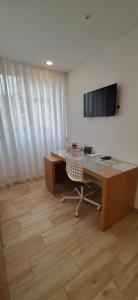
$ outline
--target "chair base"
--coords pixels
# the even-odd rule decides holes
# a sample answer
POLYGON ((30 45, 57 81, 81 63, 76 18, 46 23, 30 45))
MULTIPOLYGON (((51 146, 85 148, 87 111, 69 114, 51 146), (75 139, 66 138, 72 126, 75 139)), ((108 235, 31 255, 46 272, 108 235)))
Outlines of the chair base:
POLYGON ((78 196, 63 196, 60 201, 63 202, 66 200, 70 200, 79 199, 81 198, 78 196))
POLYGON ((87 195, 84 195, 84 190, 82 185, 81 187, 81 192, 75 187, 74 191, 76 191, 78 195, 79 196, 63 196, 61 200, 61 202, 64 202, 66 200, 71 200, 78 199, 79 201, 79 202, 76 208, 75 212, 75 216, 78 217, 79 215, 79 209, 82 201, 85 201, 92 204, 92 205, 96 206, 97 210, 99 211, 101 209, 101 205, 98 203, 92 200, 85 197, 87 195))

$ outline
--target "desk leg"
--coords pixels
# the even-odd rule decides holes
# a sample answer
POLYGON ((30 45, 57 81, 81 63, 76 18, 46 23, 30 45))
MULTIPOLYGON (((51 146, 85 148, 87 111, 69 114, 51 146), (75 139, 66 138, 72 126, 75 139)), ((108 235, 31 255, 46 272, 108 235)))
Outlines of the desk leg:
POLYGON ((108 194, 107 196, 108 186, 106 181, 105 181, 102 188, 102 205, 100 219, 100 228, 103 232, 104 231, 108 228, 108 194))
POLYGON ((54 194, 56 193, 55 184, 55 164, 52 163, 49 159, 45 158, 44 160, 45 166, 45 179, 47 187, 50 192, 54 194))
POLYGON ((134 203, 137 184, 137 171, 133 171, 129 173, 123 173, 117 176, 115 176, 107 180, 103 183, 102 200, 102 206, 100 222, 100 229, 103 231, 107 229, 119 221, 130 213, 133 209, 134 203))
POLYGON ((63 183, 68 179, 66 178, 68 178, 66 173, 65 162, 59 160, 55 162, 48 158, 44 158, 45 173, 45 177, 46 185, 48 189, 52 194, 56 194, 56 184, 63 183))

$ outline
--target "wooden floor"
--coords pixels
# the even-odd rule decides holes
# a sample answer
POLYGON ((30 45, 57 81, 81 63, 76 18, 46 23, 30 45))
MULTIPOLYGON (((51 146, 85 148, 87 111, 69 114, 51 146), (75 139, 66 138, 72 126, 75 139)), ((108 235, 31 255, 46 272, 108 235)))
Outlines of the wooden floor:
POLYGON ((44 180, 40 180, 17 185, 0 191, 0 200, 1 222, 8 281, 11 299, 18 300, 101 300, 113 300, 138 299, 138 214, 132 214, 108 231, 104 233, 98 230, 98 216, 99 212, 88 203, 84 203, 80 212, 80 218, 74 218, 75 201, 71 201, 61 204, 59 200, 61 195, 53 196, 46 190, 44 180))

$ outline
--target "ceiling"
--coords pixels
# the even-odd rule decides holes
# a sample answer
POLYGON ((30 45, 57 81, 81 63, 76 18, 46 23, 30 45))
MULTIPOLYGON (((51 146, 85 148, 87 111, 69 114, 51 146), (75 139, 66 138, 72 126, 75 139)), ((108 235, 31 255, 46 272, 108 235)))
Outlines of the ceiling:
POLYGON ((113 41, 128 32, 138 27, 138 0, 21 0, 0 0, 0 55, 15 60, 39 66, 46 67, 45 60, 53 60, 54 64, 50 69, 54 69, 60 71, 68 71, 84 61, 88 58, 93 56, 104 48, 113 41), (83 19, 85 13, 91 14, 91 18, 87 21, 83 19))

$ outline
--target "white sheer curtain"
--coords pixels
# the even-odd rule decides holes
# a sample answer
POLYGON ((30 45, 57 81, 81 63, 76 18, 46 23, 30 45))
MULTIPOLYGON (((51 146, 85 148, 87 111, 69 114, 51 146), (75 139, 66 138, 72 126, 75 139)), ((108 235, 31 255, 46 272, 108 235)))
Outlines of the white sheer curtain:
POLYGON ((58 72, 50 71, 16 63, 0 58, 0 187, 10 184, 28 179, 41 177, 44 173, 43 156, 49 154, 52 150, 64 148, 65 144, 66 128, 66 116, 64 88, 64 74, 58 72))

